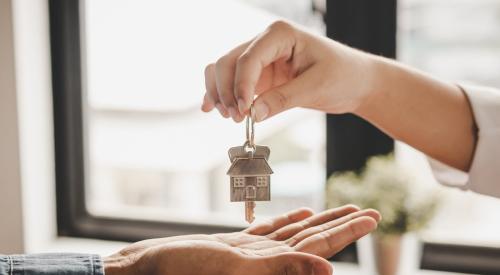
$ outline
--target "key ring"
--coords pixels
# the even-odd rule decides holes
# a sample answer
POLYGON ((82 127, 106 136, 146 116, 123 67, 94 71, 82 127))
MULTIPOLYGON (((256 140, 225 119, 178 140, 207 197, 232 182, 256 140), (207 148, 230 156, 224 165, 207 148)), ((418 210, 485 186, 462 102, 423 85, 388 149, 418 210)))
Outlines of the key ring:
POLYGON ((246 120, 246 139, 250 146, 254 147, 255 145, 254 140, 255 134, 255 130, 254 126, 255 122, 255 114, 253 104, 250 107, 249 115, 247 115, 246 120))
POLYGON ((254 140, 255 134, 255 126, 254 128, 255 120, 255 113, 253 104, 251 104, 249 114, 246 118, 246 138, 245 147, 247 146, 251 148, 254 152, 255 150, 255 144, 254 140))

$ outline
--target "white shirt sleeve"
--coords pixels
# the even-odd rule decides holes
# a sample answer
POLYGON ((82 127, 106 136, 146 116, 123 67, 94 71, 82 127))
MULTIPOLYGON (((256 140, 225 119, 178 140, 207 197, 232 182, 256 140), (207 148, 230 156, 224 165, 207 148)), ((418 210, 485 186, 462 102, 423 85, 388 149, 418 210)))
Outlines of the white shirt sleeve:
POLYGON ((490 88, 470 86, 466 85, 462 87, 469 99, 478 129, 476 146, 471 167, 469 173, 465 173, 432 159, 429 159, 430 165, 437 180, 444 185, 456 187, 465 190, 470 190, 478 193, 500 198, 500 90, 490 88))

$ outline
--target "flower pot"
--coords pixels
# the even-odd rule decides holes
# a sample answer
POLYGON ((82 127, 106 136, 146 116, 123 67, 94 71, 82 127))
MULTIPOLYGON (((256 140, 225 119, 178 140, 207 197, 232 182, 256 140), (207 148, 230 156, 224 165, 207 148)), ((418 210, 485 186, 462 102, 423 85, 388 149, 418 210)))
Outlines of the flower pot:
POLYGON ((395 275, 397 274, 400 262, 402 235, 383 235, 373 234, 373 245, 375 260, 375 264, 377 271, 379 275, 395 275))

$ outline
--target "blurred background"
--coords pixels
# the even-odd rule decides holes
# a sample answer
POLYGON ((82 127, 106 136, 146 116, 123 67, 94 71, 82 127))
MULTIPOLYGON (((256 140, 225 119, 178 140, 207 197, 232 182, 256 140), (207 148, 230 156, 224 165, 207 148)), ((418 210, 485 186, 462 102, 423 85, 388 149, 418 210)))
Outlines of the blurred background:
MULTIPOLYGON (((252 38, 277 19, 286 19, 318 34, 328 34, 328 15, 338 7, 352 6, 351 14, 346 14, 344 31, 349 29, 349 18, 379 18, 370 14, 385 14, 375 6, 395 8, 392 15, 382 20, 394 21, 396 28, 390 36, 395 38, 395 55, 398 60, 453 82, 471 82, 500 88, 500 2, 495 0, 423 0, 367 1, 283 0, 212 0, 169 1, 149 0, 12 1, 1 0, 4 23, 1 40, 3 53, 12 53, 13 59, 2 62, 14 72, 10 80, 13 85, 2 84, 2 125, 8 125, 0 141, 11 154, 3 154, 0 168, 19 173, 1 180, 1 192, 23 200, 17 213, 24 217, 12 231, 38 223, 47 224, 46 237, 43 241, 28 230, 21 233, 19 250, 47 249, 49 241, 59 236, 86 237, 119 241, 130 241, 164 233, 173 234, 200 232, 228 231, 244 227, 243 204, 229 202, 228 149, 244 143, 245 126, 222 118, 217 113, 203 114, 200 107, 204 91, 203 68, 235 46, 252 38), (12 167, 12 159, 19 159, 19 165, 12 167), (44 219, 44 214, 54 216, 52 220, 44 219), (24 184, 20 188, 11 177, 24 184), (360 16, 355 8, 364 8, 360 16)), ((431 223, 415 237, 424 248, 410 255, 419 265, 409 272, 420 274, 420 267, 451 272, 500 274, 498 266, 476 260, 500 257, 500 201, 471 193, 437 186, 424 155, 397 141, 394 146, 396 161, 408 170, 420 185, 436 188, 443 198, 431 223), (426 265, 426 251, 442 255, 443 259, 434 258, 426 265), (449 261, 471 261, 477 264, 457 267, 449 261), (457 245, 464 253, 456 253, 451 245, 457 245)), ((302 109, 295 109, 256 125, 256 143, 271 147, 270 164, 274 171, 271 183, 272 202, 257 203, 256 215, 258 221, 304 205, 319 211, 326 208, 326 179, 333 171, 348 170, 335 166, 337 160, 360 151, 346 146, 343 154, 335 155, 329 130, 336 131, 323 113, 302 109)), ((340 258, 356 266, 363 258, 354 245, 340 258)), ((0 252, 9 253, 7 245, 4 251, 0 241, 0 252)), ((13 203, 4 201, 3 209, 13 203)), ((372 269, 363 269, 368 275, 372 269)))
MULTIPOLYGON (((323 16, 314 12, 309 1, 149 1, 107 1, 85 1, 84 7, 86 95, 84 99, 88 158, 87 205, 90 212, 97 215, 138 215, 133 217, 175 220, 182 219, 204 222, 243 225, 242 204, 229 202, 229 189, 227 171, 229 163, 227 152, 229 147, 243 145, 245 138, 245 124, 223 119, 216 111, 207 115, 199 109, 205 91, 203 70, 209 63, 214 62, 233 47, 250 39, 264 29, 281 15, 309 26, 317 32, 324 33, 323 16), (196 23, 188 19, 196 17, 196 23)), ((325 116, 318 112, 296 109, 266 123, 256 124, 256 142, 272 148, 270 161, 274 171, 272 183, 272 202, 257 203, 257 217, 261 218, 306 205, 318 210, 324 208, 325 150, 325 116)))
MULTIPOLYGON (((87 204, 90 211, 97 215, 134 215, 162 219, 196 219, 207 222, 242 224, 242 205, 230 203, 226 172, 228 167, 227 148, 244 143, 244 125, 221 119, 217 113, 205 114, 199 110, 204 90, 203 68, 235 46, 251 38, 280 16, 301 24, 319 33, 325 32, 322 15, 312 9, 312 3, 306 0, 238 1, 140 1, 86 0, 84 17, 87 85, 85 107, 88 163, 87 204), (198 24, 187 20, 191 17, 197 18, 198 24)), ((500 88, 500 3, 496 1, 434 1, 400 0, 398 9, 398 59, 435 75, 449 80, 474 82, 500 88)), ((305 205, 317 210, 324 208, 325 162, 325 119, 322 113, 297 109, 257 125, 257 141, 272 148, 271 165, 275 172, 272 183, 272 202, 257 203, 258 219, 305 205)), ((494 240, 500 243, 500 220, 496 216, 500 209, 500 203, 488 198, 454 190, 446 190, 450 195, 449 205, 434 228, 441 239, 479 241, 485 244, 494 240), (468 222, 464 224, 463 216, 468 216, 468 222)), ((425 179, 421 182, 435 184, 423 157, 401 144, 401 157, 425 179)))

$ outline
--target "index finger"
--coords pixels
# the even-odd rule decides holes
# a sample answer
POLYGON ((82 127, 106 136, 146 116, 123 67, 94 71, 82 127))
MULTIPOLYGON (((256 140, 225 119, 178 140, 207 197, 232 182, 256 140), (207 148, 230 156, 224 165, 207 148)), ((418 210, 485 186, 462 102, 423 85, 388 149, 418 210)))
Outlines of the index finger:
POLYGON ((255 235, 266 235, 279 229, 290 224, 303 220, 313 215, 313 211, 308 208, 299 208, 265 222, 247 228, 244 232, 255 235))
POLYGON ((275 61, 283 58, 288 59, 293 56, 295 44, 295 31, 291 25, 282 21, 277 21, 271 25, 268 29, 254 40, 238 59, 236 65, 234 85, 235 99, 237 100, 239 109, 242 114, 248 110, 253 101, 253 98, 258 81, 264 68, 275 61))
POLYGON ((332 221, 358 211, 360 210, 357 206, 351 205, 346 205, 344 206, 327 210, 309 217, 299 222, 289 224, 267 235, 267 237, 273 240, 283 240, 287 239, 296 234, 309 228, 332 221))
POLYGON ((328 258, 339 252, 348 245, 366 235, 377 228, 377 221, 371 217, 363 216, 354 219, 337 227, 318 233, 307 238, 298 243, 295 249, 300 252, 310 253, 321 257, 328 258))

